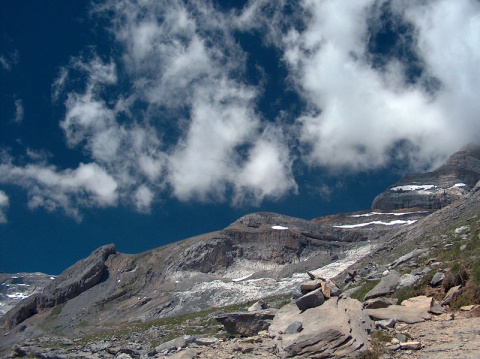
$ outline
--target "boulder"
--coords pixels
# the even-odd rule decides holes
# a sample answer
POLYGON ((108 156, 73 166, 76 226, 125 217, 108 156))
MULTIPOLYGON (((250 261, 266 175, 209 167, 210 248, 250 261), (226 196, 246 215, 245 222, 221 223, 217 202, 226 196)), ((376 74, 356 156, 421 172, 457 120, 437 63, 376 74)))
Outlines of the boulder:
POLYGON ((307 282, 305 282, 300 285, 300 289, 303 294, 305 294, 317 289, 320 288, 323 282, 323 281, 319 279, 314 279, 316 280, 311 280, 307 282))
POLYGON ((395 319, 399 322, 403 322, 405 323, 412 324, 425 321, 426 320, 430 320, 431 318, 430 314, 424 310, 410 307, 406 307, 401 305, 392 305, 387 308, 371 309, 366 309, 366 313, 374 320, 384 320, 395 319))
POLYGON ((454 297, 459 294, 462 288, 462 285, 458 285, 449 289, 442 302, 441 301, 441 305, 445 305, 449 304, 454 297))
POLYGON ((424 310, 428 312, 429 312, 434 303, 434 298, 425 296, 416 296, 418 297, 413 297, 406 300, 402 301, 401 305, 408 307, 410 307, 424 310))
POLYGON ((307 294, 306 294, 295 301, 295 303, 297 306, 299 310, 304 311, 307 309, 316 307, 321 305, 325 302, 325 298, 324 296, 321 288, 319 288, 307 294))
POLYGON ((442 272, 437 272, 432 279, 430 283, 433 287, 440 285, 444 279, 445 278, 445 274, 442 272))
POLYGON ((251 312, 230 313, 214 318, 224 325, 226 331, 230 334, 234 334, 242 336, 251 336, 256 335, 259 331, 268 329, 272 320, 275 315, 275 310, 263 310, 265 311, 251 312))
POLYGON ((325 302, 322 306, 311 308, 299 313, 298 308, 293 304, 288 304, 279 310, 269 329, 269 334, 278 338, 277 346, 280 357, 287 358, 293 357, 298 358, 304 358, 351 357, 368 348, 367 334, 374 329, 373 323, 363 309, 360 301, 347 297, 340 297, 325 302), (291 334, 282 334, 287 327, 294 321, 301 321, 303 328, 302 332, 291 334))
POLYGON ((384 277, 381 280, 373 289, 366 294, 364 299, 367 300, 373 298, 385 296, 394 292, 397 286, 400 282, 400 275, 396 270, 392 270, 384 277))

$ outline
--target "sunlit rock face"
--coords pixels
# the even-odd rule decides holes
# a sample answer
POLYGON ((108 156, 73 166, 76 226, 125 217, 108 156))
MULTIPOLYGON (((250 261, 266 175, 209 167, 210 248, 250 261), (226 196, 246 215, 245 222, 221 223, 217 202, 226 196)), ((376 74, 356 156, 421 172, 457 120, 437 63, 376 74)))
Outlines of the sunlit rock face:
POLYGON ((443 208, 468 193, 480 179, 480 147, 471 145, 452 155, 444 165, 431 172, 406 176, 375 198, 372 205, 372 209, 385 210, 389 210, 411 208, 420 208, 432 210, 443 208))

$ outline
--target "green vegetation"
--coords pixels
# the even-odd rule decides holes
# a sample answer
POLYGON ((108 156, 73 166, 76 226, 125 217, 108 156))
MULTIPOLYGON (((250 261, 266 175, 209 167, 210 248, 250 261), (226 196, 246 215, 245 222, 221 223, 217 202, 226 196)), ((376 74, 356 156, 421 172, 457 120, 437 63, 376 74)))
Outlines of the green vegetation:
POLYGON ((366 294, 376 286, 380 281, 381 280, 376 280, 372 281, 368 281, 360 282, 360 289, 356 290, 355 292, 351 294, 351 297, 360 301, 363 301, 366 294))

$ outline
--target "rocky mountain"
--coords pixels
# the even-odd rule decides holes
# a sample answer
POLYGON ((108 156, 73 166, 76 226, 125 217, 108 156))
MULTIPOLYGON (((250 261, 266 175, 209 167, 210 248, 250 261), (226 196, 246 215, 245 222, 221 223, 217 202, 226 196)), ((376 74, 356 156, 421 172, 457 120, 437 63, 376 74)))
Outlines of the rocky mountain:
MULTIPOLYGON (((157 356, 188 345, 201 345, 202 338, 183 340, 182 345, 167 343, 169 336, 161 333, 186 333, 186 329, 202 333, 217 327, 211 321, 218 309, 255 300, 274 301, 280 309, 310 276, 317 278, 332 278, 351 296, 363 301, 372 283, 380 286, 369 296, 402 296, 403 291, 431 279, 439 269, 446 273, 457 266, 453 256, 468 255, 470 266, 464 270, 471 277, 475 261, 480 255, 477 244, 480 227, 480 186, 472 183, 480 172, 480 150, 470 147, 453 155, 444 166, 428 174, 408 176, 377 197, 373 204, 374 209, 305 220, 272 213, 253 213, 239 219, 223 230, 205 234, 135 255, 119 254, 113 245, 106 245, 96 250, 87 258, 76 263, 53 280, 49 279, 41 290, 33 291, 0 319, 0 349, 12 356, 40 355, 46 358, 45 347, 63 345, 75 347, 73 343, 123 327, 128 334, 114 333, 119 343, 88 339, 92 357, 127 354, 131 357, 157 356), (400 186, 416 186, 415 182, 454 189, 446 195, 451 204, 443 203, 440 209, 429 205, 432 194, 426 195, 417 188, 396 190, 400 186), (23 348, 12 354, 8 350, 20 342, 26 342, 39 353, 23 348), (378 204, 396 200, 397 208, 378 208, 378 204), (177 318, 197 318, 176 326, 177 318), (409 194, 415 201, 406 201, 398 195, 409 194), (117 344, 129 350, 117 351, 111 349, 117 344), (132 345, 122 341, 136 338, 132 345), (192 313, 209 313, 191 317, 192 313), (456 199, 452 195, 459 188, 456 199), (51 339, 40 339, 46 335, 51 339)), ((305 309, 302 317, 290 306, 270 314, 280 335, 270 332, 254 339, 265 356, 280 357, 312 357, 328 346, 327 356, 342 357, 353 351, 370 349, 364 335, 371 330, 371 322, 364 321, 353 328, 350 323, 379 314, 364 312, 361 305, 343 301, 346 296, 317 308, 305 309), (309 333, 311 339, 301 344, 300 334, 284 335, 283 331, 294 322, 293 317, 302 318, 303 329, 294 333, 309 333), (311 316, 318 311, 323 316, 328 315, 341 318, 335 327, 320 327, 311 316), (332 330, 339 335, 346 335, 341 351, 335 352, 332 330), (354 340, 347 339, 349 330, 357 333, 354 340), (338 314, 348 307, 353 311, 346 316, 338 314), (315 354, 304 348, 318 348, 319 352, 315 354)), ((207 345, 220 346, 218 337, 207 345)), ((445 296, 436 289, 437 297, 445 296)), ((235 353, 232 341, 228 346, 235 353)), ((242 314, 236 318, 251 318, 242 314)))
POLYGON ((411 175, 403 178, 375 198, 372 205, 372 209, 387 210, 409 208, 417 207, 432 210, 439 209, 448 205, 460 198, 470 191, 480 179, 480 147, 476 145, 470 145, 451 156, 444 165, 431 172, 411 175))

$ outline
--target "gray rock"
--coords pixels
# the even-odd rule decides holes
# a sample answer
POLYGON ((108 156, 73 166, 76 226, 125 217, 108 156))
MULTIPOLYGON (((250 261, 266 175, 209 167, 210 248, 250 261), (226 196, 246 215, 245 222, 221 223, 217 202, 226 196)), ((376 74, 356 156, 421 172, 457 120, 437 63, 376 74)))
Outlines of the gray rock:
POLYGON ((374 288, 365 295, 365 300, 378 297, 385 296, 392 293, 400 282, 400 275, 396 270, 392 270, 384 277, 381 280, 374 288))
POLYGON ((157 354, 158 353, 162 353, 166 351, 171 351, 176 350, 179 348, 185 348, 189 344, 193 342, 195 342, 196 338, 195 337, 186 335, 186 336, 179 337, 169 341, 161 344, 155 348, 157 354))
POLYGON ((449 290, 445 296, 441 303, 441 305, 445 305, 449 304, 454 297, 459 294, 462 288, 462 285, 458 285, 449 289, 449 290))
POLYGON ((295 334, 303 330, 303 327, 302 322, 298 321, 294 321, 285 329, 284 334, 295 334))
POLYGON ((375 321, 375 327, 378 329, 385 329, 394 328, 397 321, 393 318, 390 319, 378 321, 375 321))
POLYGON ((446 312, 445 308, 440 305, 441 304, 436 303, 431 307, 429 312, 436 315, 440 315, 445 313, 446 312))
POLYGON ((391 266, 388 267, 393 268, 406 262, 421 255, 428 251, 427 249, 416 249, 404 255, 399 258, 391 264, 389 265, 391 266))
POLYGON ((304 311, 310 308, 313 308, 322 305, 325 301, 324 295, 323 294, 321 288, 319 288, 297 299, 295 302, 299 310, 304 311))
POLYGON ((401 276, 400 281, 396 289, 402 289, 402 288, 411 286, 421 279, 421 276, 419 276, 407 273, 401 276))
POLYGON ((374 320, 382 320, 395 319, 399 322, 403 322, 405 323, 412 324, 432 319, 429 313, 423 310, 415 308, 398 305, 392 305, 387 308, 371 309, 366 309, 367 314, 374 320))
POLYGON ((368 348, 367 334, 375 327, 362 308, 362 304, 358 301, 347 297, 327 300, 322 306, 308 309, 300 314, 294 304, 289 304, 280 309, 269 328, 269 334, 278 338, 277 345, 279 357, 312 358, 330 358, 351 357, 368 348), (277 335, 289 324, 297 320, 301 321, 304 329, 300 333, 285 335, 277 335))
POLYGON ((251 306, 248 309, 249 312, 259 311, 262 310, 267 309, 268 306, 267 306, 265 302, 261 301, 258 301, 251 306))
POLYGON ((376 298, 370 299, 366 301, 362 304, 365 309, 372 309, 387 308, 388 306, 397 304, 398 300, 397 299, 382 297, 378 297, 376 298))
POLYGON ((396 333, 395 336, 395 338, 400 342, 398 343, 403 343, 408 341, 408 337, 404 334, 400 333, 396 333))
POLYGON ((431 285, 435 287, 436 286, 440 285, 444 279, 445 278, 445 274, 442 272, 437 272, 434 276, 430 282, 431 285))
POLYGON ((243 336, 251 336, 256 335, 259 331, 268 329, 275 314, 275 310, 263 310, 265 311, 253 312, 230 313, 223 316, 217 317, 215 319, 224 325, 226 331, 230 334, 235 334, 243 336))

